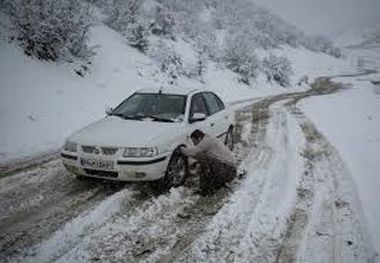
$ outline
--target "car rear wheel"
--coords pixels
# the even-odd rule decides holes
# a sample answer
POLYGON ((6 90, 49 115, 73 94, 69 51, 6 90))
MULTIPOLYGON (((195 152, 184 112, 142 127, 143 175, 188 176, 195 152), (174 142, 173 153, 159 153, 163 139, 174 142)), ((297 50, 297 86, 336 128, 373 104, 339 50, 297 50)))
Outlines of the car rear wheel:
POLYGON ((234 147, 233 129, 233 128, 234 127, 230 127, 227 132, 226 135, 225 140, 225 144, 227 147, 228 148, 232 151, 234 147))

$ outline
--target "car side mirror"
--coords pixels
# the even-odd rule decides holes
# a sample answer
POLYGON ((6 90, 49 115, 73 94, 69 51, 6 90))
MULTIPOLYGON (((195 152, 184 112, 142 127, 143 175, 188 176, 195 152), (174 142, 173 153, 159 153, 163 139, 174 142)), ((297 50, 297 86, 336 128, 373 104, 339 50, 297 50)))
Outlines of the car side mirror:
POLYGON ((112 107, 108 106, 106 106, 105 111, 106 114, 109 115, 112 113, 113 109, 112 107))
POLYGON ((191 124, 192 123, 202 121, 206 119, 207 118, 206 114, 202 113, 194 113, 190 119, 191 124))

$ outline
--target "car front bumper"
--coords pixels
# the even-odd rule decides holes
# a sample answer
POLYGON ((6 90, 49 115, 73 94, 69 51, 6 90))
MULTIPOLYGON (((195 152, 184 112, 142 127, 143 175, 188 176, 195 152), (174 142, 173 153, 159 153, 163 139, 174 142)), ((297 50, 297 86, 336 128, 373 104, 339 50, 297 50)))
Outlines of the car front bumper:
POLYGON ((118 160, 104 159, 92 156, 80 156, 71 153, 63 152, 61 154, 62 163, 69 172, 79 175, 112 180, 125 181, 153 181, 162 178, 165 174, 170 156, 165 155, 157 156, 150 158, 138 158, 118 160), (87 159, 103 161, 113 161, 113 169, 101 169, 83 166, 81 163, 81 159, 87 159))

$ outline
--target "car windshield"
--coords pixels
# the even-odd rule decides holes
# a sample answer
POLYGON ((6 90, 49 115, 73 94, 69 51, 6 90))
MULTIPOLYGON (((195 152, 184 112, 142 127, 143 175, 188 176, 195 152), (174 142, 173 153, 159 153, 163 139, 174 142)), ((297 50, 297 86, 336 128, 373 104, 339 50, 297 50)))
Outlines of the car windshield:
POLYGON ((185 112, 186 96, 182 95, 165 94, 155 93, 135 93, 119 105, 110 115, 114 115, 129 119, 139 119, 150 118, 156 121, 161 121, 172 122, 181 120, 185 112))

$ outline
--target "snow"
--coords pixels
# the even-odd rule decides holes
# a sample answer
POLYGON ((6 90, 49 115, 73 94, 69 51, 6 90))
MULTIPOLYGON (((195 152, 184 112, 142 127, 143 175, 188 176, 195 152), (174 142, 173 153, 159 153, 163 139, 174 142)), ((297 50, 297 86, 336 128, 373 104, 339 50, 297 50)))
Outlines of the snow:
POLYGON ((353 88, 337 94, 328 96, 308 99, 301 103, 301 107, 317 126, 327 137, 338 150, 352 175, 357 188, 364 214, 369 226, 369 231, 372 237, 375 248, 379 254, 380 248, 380 207, 377 202, 379 196, 378 191, 380 187, 380 180, 378 175, 380 174, 379 160, 380 148, 380 97, 377 91, 379 88, 369 82, 368 79, 378 78, 378 76, 370 75, 366 77, 335 79, 338 81, 353 83, 353 88))
MULTIPOLYGON (((48 239, 31 249, 29 255, 21 260, 25 262, 78 262, 98 260, 125 261, 131 261, 135 259, 136 255, 148 249, 154 250, 155 243, 145 243, 146 240, 153 239, 160 241, 161 235, 170 233, 174 236, 178 233, 178 229, 171 227, 172 222, 183 209, 184 207, 194 203, 200 197, 193 194, 192 190, 181 187, 176 189, 172 189, 168 195, 161 195, 157 198, 151 197, 144 200, 139 200, 138 192, 125 189, 111 196, 99 204, 96 208, 81 215, 56 232, 48 239), (141 205, 137 208, 133 208, 137 204, 141 205)), ((168 251, 155 251, 147 262, 156 262, 156 257, 168 251)))
POLYGON ((38 252, 33 252, 31 257, 25 261, 34 262, 46 262, 48 261, 57 260, 57 254, 65 251, 63 249, 68 250, 80 243, 81 237, 89 234, 96 229, 101 227, 111 220, 120 209, 120 207, 128 205, 127 200, 132 200, 133 192, 129 190, 125 189, 111 196, 102 202, 94 209, 82 214, 69 223, 64 226, 64 228, 54 233, 54 235, 34 248, 38 252))

